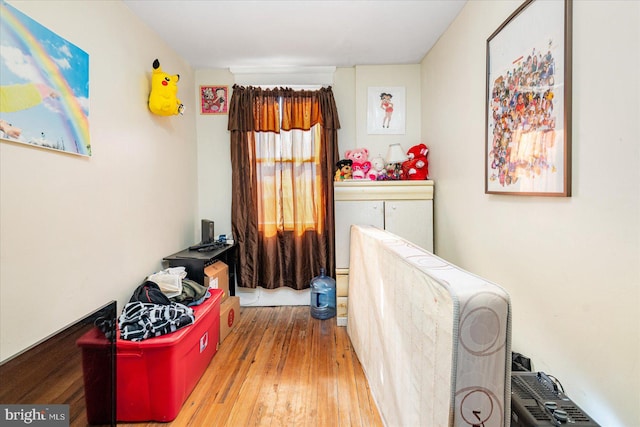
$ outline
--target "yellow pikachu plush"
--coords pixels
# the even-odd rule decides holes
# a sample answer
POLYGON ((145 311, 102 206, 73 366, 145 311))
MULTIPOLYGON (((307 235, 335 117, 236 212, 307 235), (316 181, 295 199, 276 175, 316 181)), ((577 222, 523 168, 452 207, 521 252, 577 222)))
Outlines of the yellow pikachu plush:
POLYGON ((182 114, 184 109, 183 105, 177 97, 179 74, 173 75, 163 72, 158 59, 154 59, 151 86, 151 90, 148 104, 151 112, 158 115, 167 116, 182 114))

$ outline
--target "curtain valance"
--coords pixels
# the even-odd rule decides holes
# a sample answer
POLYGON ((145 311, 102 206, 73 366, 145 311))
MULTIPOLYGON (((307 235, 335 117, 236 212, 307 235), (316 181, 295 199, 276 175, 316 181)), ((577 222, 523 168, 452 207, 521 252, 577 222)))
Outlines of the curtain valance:
POLYGON ((287 88, 266 89, 255 87, 246 87, 234 85, 229 112, 228 130, 247 131, 279 132, 283 130, 287 131, 293 129, 308 130, 317 124, 321 124, 324 128, 334 130, 339 129, 340 125, 331 87, 312 91, 298 90, 287 88))

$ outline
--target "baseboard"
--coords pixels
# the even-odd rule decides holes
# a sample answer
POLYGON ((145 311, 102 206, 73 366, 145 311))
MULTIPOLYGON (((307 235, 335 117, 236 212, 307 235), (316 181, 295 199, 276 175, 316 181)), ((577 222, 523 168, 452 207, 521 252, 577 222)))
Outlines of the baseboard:
POLYGON ((235 295, 240 297, 240 306, 265 306, 310 305, 310 289, 296 290, 286 287, 275 289, 269 289, 258 287, 254 289, 239 287, 236 290, 235 295))

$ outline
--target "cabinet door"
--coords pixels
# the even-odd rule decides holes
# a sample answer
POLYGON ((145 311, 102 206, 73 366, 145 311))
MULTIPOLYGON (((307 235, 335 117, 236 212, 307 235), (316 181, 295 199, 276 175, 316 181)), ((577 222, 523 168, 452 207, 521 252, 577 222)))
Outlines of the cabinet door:
POLYGON ((385 229, 433 253, 433 211, 432 200, 391 200, 385 202, 384 206, 385 214, 385 229))
POLYGON ((352 224, 363 225, 372 225, 380 228, 384 228, 384 203, 381 201, 335 201, 335 228, 336 264, 336 268, 349 268, 350 228, 352 224))

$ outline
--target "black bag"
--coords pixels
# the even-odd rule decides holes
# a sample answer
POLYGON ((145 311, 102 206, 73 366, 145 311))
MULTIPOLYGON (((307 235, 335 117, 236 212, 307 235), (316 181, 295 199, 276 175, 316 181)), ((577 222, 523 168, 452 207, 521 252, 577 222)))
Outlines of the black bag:
POLYGON ((146 281, 138 286, 135 290, 129 302, 136 302, 151 303, 163 305, 170 305, 171 303, 170 299, 161 291, 159 287, 155 282, 150 281, 146 281))

